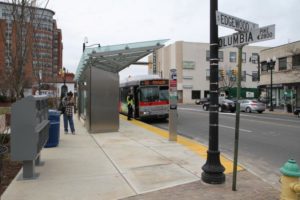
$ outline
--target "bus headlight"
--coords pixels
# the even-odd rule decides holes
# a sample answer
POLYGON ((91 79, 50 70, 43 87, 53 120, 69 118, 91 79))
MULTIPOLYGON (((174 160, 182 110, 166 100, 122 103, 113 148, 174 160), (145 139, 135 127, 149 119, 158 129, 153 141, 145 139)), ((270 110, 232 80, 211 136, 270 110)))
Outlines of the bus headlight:
POLYGON ((148 111, 144 111, 139 113, 142 115, 149 115, 151 113, 148 111))

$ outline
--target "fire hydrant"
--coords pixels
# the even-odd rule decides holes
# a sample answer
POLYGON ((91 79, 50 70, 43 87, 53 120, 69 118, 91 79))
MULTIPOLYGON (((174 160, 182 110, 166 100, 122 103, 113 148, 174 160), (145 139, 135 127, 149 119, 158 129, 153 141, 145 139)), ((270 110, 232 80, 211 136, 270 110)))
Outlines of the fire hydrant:
POLYGON ((280 172, 282 173, 281 179, 280 177, 281 183, 281 193, 280 200, 300 200, 300 184, 299 180, 300 174, 300 170, 298 165, 294 159, 290 159, 280 168, 280 172))

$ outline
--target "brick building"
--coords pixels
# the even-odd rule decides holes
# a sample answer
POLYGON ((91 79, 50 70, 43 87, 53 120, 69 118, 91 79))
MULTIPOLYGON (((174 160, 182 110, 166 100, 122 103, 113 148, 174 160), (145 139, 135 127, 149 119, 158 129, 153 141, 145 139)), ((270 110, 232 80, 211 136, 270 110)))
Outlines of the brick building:
POLYGON ((16 16, 13 13, 14 11, 21 12, 21 7, 10 3, 0 2, 0 75, 4 75, 15 66, 15 63, 20 61, 15 58, 20 47, 29 53, 26 56, 25 64, 19 64, 24 67, 20 70, 24 75, 26 83, 25 88, 31 88, 35 86, 39 83, 39 79, 41 76, 43 82, 52 82, 56 77, 58 72, 62 67, 62 52, 63 48, 62 39, 62 34, 61 30, 57 28, 56 20, 52 18, 55 14, 52 10, 29 6, 24 7, 25 9, 26 19, 20 30, 20 18, 16 20, 16 16), (24 34, 24 37, 20 37, 20 34, 24 34))

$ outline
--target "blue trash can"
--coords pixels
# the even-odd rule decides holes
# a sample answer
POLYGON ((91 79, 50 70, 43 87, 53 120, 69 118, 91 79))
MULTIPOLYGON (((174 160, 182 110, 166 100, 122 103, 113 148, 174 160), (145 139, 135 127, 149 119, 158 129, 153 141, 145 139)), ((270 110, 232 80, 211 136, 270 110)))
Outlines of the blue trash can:
POLYGON ((49 137, 47 142, 45 146, 46 148, 51 147, 55 147, 59 144, 60 132, 60 112, 55 110, 49 110, 48 113, 48 118, 50 122, 49 133, 49 137))

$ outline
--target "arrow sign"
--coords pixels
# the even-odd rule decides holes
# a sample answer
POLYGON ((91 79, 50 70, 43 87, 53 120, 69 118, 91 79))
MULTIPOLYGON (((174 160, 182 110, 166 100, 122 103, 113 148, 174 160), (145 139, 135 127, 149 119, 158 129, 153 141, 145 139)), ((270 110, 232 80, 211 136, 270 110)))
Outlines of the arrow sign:
POLYGON ((260 26, 258 24, 242 19, 226 14, 218 11, 216 11, 216 21, 217 25, 218 25, 233 29, 237 31, 244 32, 248 32, 252 30, 256 29, 260 26))
POLYGON ((269 40, 274 39, 275 37, 275 24, 273 25, 271 25, 256 29, 253 30, 249 32, 241 33, 236 33, 232 35, 221 37, 219 39, 219 48, 233 47, 253 43, 269 40))

